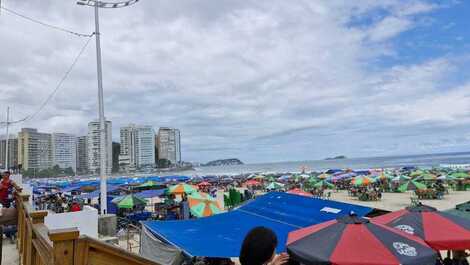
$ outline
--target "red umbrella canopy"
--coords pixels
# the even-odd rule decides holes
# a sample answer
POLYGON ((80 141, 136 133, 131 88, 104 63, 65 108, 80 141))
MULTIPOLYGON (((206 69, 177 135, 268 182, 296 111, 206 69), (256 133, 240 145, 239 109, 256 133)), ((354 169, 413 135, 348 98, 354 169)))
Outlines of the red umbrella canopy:
POLYGON ((257 186, 261 185, 261 183, 255 180, 247 180, 249 181, 245 182, 245 185, 248 186, 257 186))
POLYGON ((204 181, 205 182, 202 182, 196 185, 199 187, 207 187, 213 185, 208 182, 204 181))
POLYGON ((289 256, 301 264, 312 265, 334 265, 399 265, 397 264, 410 265, 435 264, 437 253, 427 245, 419 238, 388 227, 383 225, 373 223, 366 219, 358 217, 354 215, 340 217, 338 219, 305 228, 289 233, 287 245, 287 249, 289 256))
POLYGON ((298 188, 294 188, 296 189, 292 189, 288 191, 287 192, 287 193, 292 194, 299 195, 303 196, 312 197, 313 195, 309 193, 298 188))
POLYGON ((443 212, 438 211, 432 207, 424 205, 417 205, 419 206, 411 207, 374 218, 374 222, 386 225, 420 237, 429 245, 435 249, 440 250, 461 250, 470 249, 470 220, 458 216, 443 212))

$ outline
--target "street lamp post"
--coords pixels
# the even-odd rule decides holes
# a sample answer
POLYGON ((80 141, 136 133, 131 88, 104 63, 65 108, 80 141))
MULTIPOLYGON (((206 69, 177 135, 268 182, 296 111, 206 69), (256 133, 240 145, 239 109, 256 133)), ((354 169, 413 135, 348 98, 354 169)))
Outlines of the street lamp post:
POLYGON ((102 80, 102 74, 101 51, 100 42, 99 19, 99 8, 119 8, 128 6, 134 4, 140 0, 131 0, 123 2, 117 2, 113 3, 94 0, 79 0, 76 4, 90 6, 94 7, 95 23, 96 52, 97 64, 98 97, 99 121, 100 143, 100 198, 101 196, 100 206, 101 214, 107 214, 107 189, 106 185, 107 163, 106 132, 106 123, 104 113, 103 87, 102 80))

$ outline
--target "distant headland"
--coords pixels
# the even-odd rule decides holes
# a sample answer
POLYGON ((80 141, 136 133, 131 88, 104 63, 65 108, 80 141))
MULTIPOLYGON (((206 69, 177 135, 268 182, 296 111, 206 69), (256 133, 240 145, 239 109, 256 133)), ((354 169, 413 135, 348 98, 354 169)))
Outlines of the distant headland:
POLYGON ((244 163, 238 159, 236 158, 232 158, 228 159, 223 159, 211 161, 207 163, 202 165, 203 166, 226 166, 239 165, 243 165, 244 163))
POLYGON ((326 160, 336 160, 347 159, 347 157, 343 155, 339 155, 341 156, 330 157, 323 159, 326 160))

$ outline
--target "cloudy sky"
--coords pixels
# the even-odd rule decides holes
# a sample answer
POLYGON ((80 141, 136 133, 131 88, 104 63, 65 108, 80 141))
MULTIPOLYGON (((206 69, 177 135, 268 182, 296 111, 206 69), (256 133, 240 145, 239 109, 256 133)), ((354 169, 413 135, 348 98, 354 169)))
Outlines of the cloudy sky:
MULTIPOLYGON (((119 140, 119 127, 131 123, 181 128, 183 159, 187 161, 204 161, 221 158, 237 157, 247 162, 307 160, 342 154, 352 157, 461 151, 470 151, 470 38, 469 1, 381 0, 182 0, 178 1, 142 0, 135 5, 127 8, 101 11, 102 50, 106 117, 113 121, 113 139, 119 140)), ((87 39, 78 37, 32 23, 2 10, 0 16, 0 119, 5 120, 4 111, 9 104, 16 120, 35 111, 53 90, 87 39)), ((66 132, 81 135, 86 133, 88 122, 97 116, 95 46, 92 40, 63 86, 39 115, 32 120, 15 126, 16 131, 23 127, 34 127, 47 132, 66 132)), ((78 32, 89 33, 93 31, 93 9, 76 5, 74 0, 1 0, 4 6, 31 17, 78 32)))

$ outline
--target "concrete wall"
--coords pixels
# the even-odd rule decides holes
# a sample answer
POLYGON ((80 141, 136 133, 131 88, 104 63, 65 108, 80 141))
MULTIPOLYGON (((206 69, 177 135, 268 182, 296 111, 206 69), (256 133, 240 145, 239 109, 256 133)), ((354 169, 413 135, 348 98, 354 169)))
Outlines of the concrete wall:
POLYGON ((49 214, 45 219, 45 225, 50 229, 59 229, 77 227, 79 230, 81 235, 86 235, 91 237, 98 238, 98 211, 94 208, 87 206, 85 206, 83 210, 78 212, 74 212, 55 214, 49 214))

